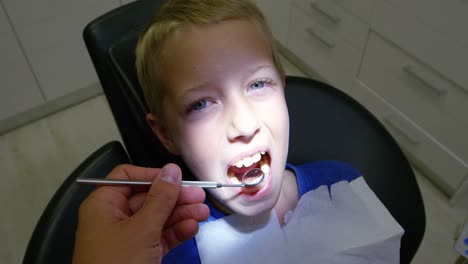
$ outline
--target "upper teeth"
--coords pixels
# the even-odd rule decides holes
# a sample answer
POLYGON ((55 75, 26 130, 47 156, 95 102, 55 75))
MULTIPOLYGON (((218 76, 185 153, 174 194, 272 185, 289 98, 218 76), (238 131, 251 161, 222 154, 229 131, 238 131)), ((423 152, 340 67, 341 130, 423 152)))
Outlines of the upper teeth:
POLYGON ((261 156, 265 154, 264 150, 260 152, 258 152, 253 155, 249 157, 244 158, 236 162, 235 166, 238 168, 247 167, 248 167, 257 162, 261 160, 261 156))

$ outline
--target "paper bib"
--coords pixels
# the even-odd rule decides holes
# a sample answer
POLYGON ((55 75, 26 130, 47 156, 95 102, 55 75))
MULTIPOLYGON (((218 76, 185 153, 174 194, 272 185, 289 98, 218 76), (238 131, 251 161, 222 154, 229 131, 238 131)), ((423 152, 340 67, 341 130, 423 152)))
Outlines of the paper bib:
POLYGON ((300 199, 294 212, 288 215, 286 224, 282 229, 274 210, 255 217, 232 215, 201 225, 196 239, 200 257, 202 264, 235 263, 335 263, 349 264, 360 263, 386 263, 399 263, 400 238, 403 234, 403 230, 367 185, 363 178, 360 177, 351 182, 343 181, 333 184, 330 189, 326 186, 322 186, 303 195, 300 199))

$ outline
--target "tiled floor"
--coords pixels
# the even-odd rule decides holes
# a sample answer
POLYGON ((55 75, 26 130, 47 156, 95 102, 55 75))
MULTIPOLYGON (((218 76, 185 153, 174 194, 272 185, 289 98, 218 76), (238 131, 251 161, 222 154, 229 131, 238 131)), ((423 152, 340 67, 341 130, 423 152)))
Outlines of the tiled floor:
POLYGON ((42 211, 57 188, 61 183, 82 160, 102 145, 111 140, 120 140, 119 135, 106 101, 102 95, 73 107, 0 136, 0 166, 3 182, 0 186, 0 200, 2 211, 0 230, 0 263, 21 263, 24 251, 32 231, 42 211))
MULTIPOLYGON (((91 153, 102 145, 111 140, 121 140, 104 96, 100 96, 63 111, 0 136, 0 167, 3 177, 3 182, 0 186, 0 204, 3 209, 0 230, 0 263, 20 263, 30 236, 38 218, 52 195, 64 178, 84 159, 91 153)), ((419 251, 413 263, 454 263, 457 257, 456 253, 453 249, 453 239, 457 228, 467 216, 466 212, 461 212, 449 207, 446 198, 437 191, 422 175, 418 174, 417 178, 421 188, 426 207, 427 221, 426 235, 419 251)), ((287 61, 285 61, 285 68, 288 75, 303 75, 299 70, 287 61)))

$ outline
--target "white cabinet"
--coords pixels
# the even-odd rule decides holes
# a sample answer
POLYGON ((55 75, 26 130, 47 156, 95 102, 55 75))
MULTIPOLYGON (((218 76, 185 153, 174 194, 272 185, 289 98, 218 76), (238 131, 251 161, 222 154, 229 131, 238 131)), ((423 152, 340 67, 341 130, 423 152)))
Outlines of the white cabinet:
POLYGON ((296 6, 293 6, 292 12, 291 27, 289 34, 289 44, 287 47, 296 55, 301 58, 307 65, 313 69, 320 67, 320 75, 329 80, 333 79, 335 86, 343 90, 347 90, 358 69, 360 56, 359 50, 344 40, 336 31, 336 29, 331 29, 324 26, 319 22, 296 6))
MULTIPOLYGON (((465 31, 468 23, 468 1, 422 0, 409 1, 399 0, 292 0, 286 47, 299 60, 299 65, 303 64, 310 68, 331 84, 351 95, 377 116, 397 140, 414 164, 422 170, 436 182, 441 189, 450 196, 456 195, 460 185, 468 179, 468 51, 468 36, 465 31)), ((281 1, 271 1, 271 6, 281 1)))
POLYGON ((318 73, 324 78, 328 80, 341 89, 345 91, 350 88, 350 84, 356 75, 358 70, 361 54, 364 47, 369 26, 348 13, 343 7, 328 0, 312 1, 296 0, 292 3, 290 27, 288 37, 289 41, 287 47, 292 52, 303 60, 307 65, 313 69, 319 69, 318 73))
POLYGON ((287 33, 289 28, 290 12, 290 4, 291 0, 272 1, 270 0, 256 0, 256 4, 261 8, 269 25, 272 32, 277 40, 283 45, 287 45, 287 33))
POLYGON ((97 82, 97 78, 82 38, 82 32, 86 24, 98 16, 120 5, 119 0, 102 0, 98 1, 88 0, 78 1, 70 0, 58 1, 42 0, 38 1, 20 0, 4 0, 4 5, 26 54, 33 68, 42 91, 47 101, 55 99, 97 82))
POLYGON ((427 65, 420 62, 376 34, 371 34, 358 79, 362 80, 413 120, 417 120, 419 125, 432 134, 464 160, 468 162, 468 141, 466 137, 468 130, 468 91, 442 76, 427 65))
POLYGON ((442 35, 446 35, 449 40, 458 42, 464 45, 468 45, 468 34, 466 34, 466 27, 468 24, 468 0, 413 0, 409 1, 405 0, 387 0, 388 4, 395 10, 403 11, 410 15, 415 19, 412 21, 418 21, 442 35))
POLYGON ((23 112, 31 108, 42 104, 44 100, 36 84, 34 77, 18 44, 12 29, 9 24, 3 9, 0 8, 0 78, 1 82, 0 87, 0 120, 17 113, 23 112))
MULTIPOLYGON (((398 46, 403 50, 433 69, 442 78, 452 82, 468 92, 468 76, 467 72, 468 62, 468 42, 465 44, 460 43, 449 37, 449 34, 445 32, 440 32, 430 27, 425 23, 415 19, 413 14, 408 12, 407 9, 398 9, 394 6, 383 0, 378 0, 376 3, 372 21, 372 30, 381 35, 398 46)), ((460 29, 459 34, 466 37, 466 29, 460 29)), ((468 2, 466 2, 465 14, 468 14, 468 2)), ((444 4, 448 1, 442 1, 444 4)))
POLYGON ((365 22, 369 22, 371 18, 374 0, 351 0, 353 1, 347 0, 330 0, 333 2, 349 11, 351 15, 352 14, 356 16, 356 18, 363 20, 365 22))
MULTIPOLYGON (((371 22, 371 29, 357 80, 386 102, 394 107, 393 113, 406 119, 411 126, 387 125, 405 150, 422 169, 450 196, 454 195, 468 174, 468 116, 468 76, 466 72, 468 65, 468 53, 463 42, 451 37, 452 28, 432 27, 430 23, 422 22, 423 18, 428 19, 428 14, 433 14, 436 8, 447 1, 430 1, 430 5, 420 10, 414 10, 413 3, 391 0, 376 0, 371 22), (420 139, 413 140, 413 143, 400 137, 410 134, 415 135, 416 130, 420 130, 420 139)), ((449 24, 455 26, 456 22, 451 24, 452 16, 434 17, 438 25, 449 24)), ((350 94, 361 93, 362 86, 356 86, 356 90, 350 94)), ((444 9, 451 7, 455 9, 455 4, 447 4, 444 9)), ((368 105, 370 101, 360 100, 364 105, 368 105)), ((453 10, 453 16, 457 16, 459 10, 453 10)), ((420 6, 424 6, 420 0, 420 6)))
POLYGON ((432 174, 439 185, 448 192, 453 193, 467 174, 467 168, 464 161, 468 160, 468 142, 465 138, 468 133, 468 119, 465 115, 468 111, 468 94, 437 76, 433 71, 375 33, 371 33, 360 71, 356 79, 358 84, 354 86, 351 94, 382 120, 385 125, 398 141, 403 148, 419 165, 430 169, 428 174, 432 174), (385 111, 378 109, 385 108, 385 111))
MULTIPOLYGON (((334 35, 339 38, 338 42, 342 41, 356 49, 360 52, 363 50, 365 43, 369 26, 346 10, 344 6, 340 5, 334 1, 326 0, 317 0, 313 1, 307 0, 294 0, 293 5, 292 18, 294 19, 297 15, 306 14, 308 18, 304 21, 301 21, 308 27, 311 25, 315 25, 322 28, 329 34, 334 35)), ((298 24, 291 23, 291 30, 300 25, 298 24)))
POLYGON ((101 92, 96 74, 82 37, 83 30, 87 23, 101 15, 119 6, 134 0, 39 0, 35 1, 25 0, 0 0, 0 40, 0 133, 8 130, 93 96, 101 92))

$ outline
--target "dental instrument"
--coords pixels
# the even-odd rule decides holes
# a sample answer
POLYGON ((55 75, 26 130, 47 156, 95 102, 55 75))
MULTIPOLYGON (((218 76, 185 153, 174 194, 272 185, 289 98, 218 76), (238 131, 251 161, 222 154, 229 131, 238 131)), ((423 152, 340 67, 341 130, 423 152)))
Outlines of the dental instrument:
MULTIPOLYGON (((204 188, 211 188, 234 187, 252 187, 256 186, 262 182, 265 176, 262 170, 255 168, 244 173, 242 177, 242 182, 232 184, 216 182, 208 181, 182 181, 182 187, 194 186, 198 186, 204 188)), ((150 185, 153 183, 150 181, 128 180, 109 179, 87 178, 77 178, 76 182, 81 184, 96 185, 100 186, 103 185, 150 185)))

